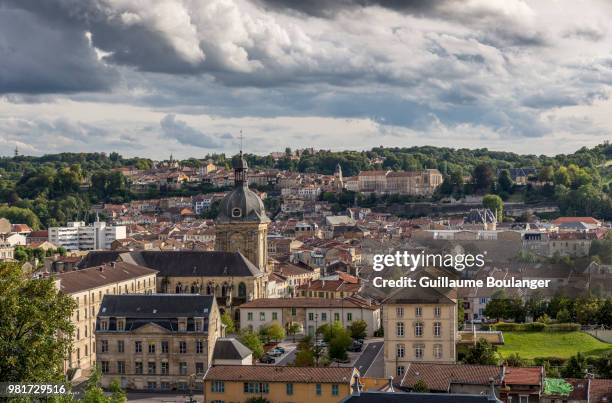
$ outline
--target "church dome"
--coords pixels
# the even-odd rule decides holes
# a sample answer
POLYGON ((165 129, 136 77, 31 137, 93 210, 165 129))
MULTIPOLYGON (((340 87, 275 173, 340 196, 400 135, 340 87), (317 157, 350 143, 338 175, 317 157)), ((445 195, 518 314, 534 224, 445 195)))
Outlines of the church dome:
POLYGON ((247 222, 271 222, 266 214, 264 204, 260 197, 246 186, 236 186, 235 189, 225 196, 221 202, 217 222, 221 223, 246 221, 247 222))

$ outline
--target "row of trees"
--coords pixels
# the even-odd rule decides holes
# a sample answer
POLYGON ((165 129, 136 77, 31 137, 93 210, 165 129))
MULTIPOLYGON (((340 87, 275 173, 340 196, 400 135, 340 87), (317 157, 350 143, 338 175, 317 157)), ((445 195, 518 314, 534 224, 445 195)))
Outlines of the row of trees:
POLYGON ((489 318, 499 320, 510 320, 518 322, 524 322, 527 316, 537 320, 546 321, 553 319, 560 323, 579 323, 583 325, 597 325, 612 326, 612 298, 600 298, 592 296, 581 297, 574 299, 563 296, 555 296, 551 300, 547 300, 537 295, 531 297, 525 302, 519 297, 509 297, 503 289, 495 293, 485 308, 484 315, 489 318))

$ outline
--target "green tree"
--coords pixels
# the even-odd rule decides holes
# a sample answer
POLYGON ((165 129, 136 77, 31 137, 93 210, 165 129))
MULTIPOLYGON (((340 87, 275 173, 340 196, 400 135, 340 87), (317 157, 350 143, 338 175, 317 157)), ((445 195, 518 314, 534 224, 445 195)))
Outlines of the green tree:
POLYGON ((572 321, 572 318, 570 313, 568 309, 564 307, 557 312, 556 320, 561 323, 568 323, 572 321))
POLYGON ((258 334, 248 329, 244 329, 240 334, 239 341, 247 347, 253 352, 253 357, 258 360, 264 353, 263 344, 258 334))
POLYGON ((300 324, 296 322, 292 322, 288 324, 287 329, 287 334, 293 337, 293 341, 295 342, 295 335, 300 332, 301 328, 300 324))
POLYGON ((412 390, 412 392, 419 393, 427 393, 430 391, 428 386, 426 382, 424 380, 420 379, 413 385, 412 390))
POLYGON ((221 319, 222 323, 225 327, 226 333, 230 334, 235 332, 236 330, 235 323, 230 314, 229 311, 225 311, 221 316, 221 319))
POLYGON ((111 397, 110 401, 112 402, 110 403, 122 403, 127 401, 127 397, 125 393, 121 388, 120 383, 118 379, 113 379, 110 385, 111 397))
POLYGON ((571 357, 565 364, 561 370, 561 376, 565 378, 577 378, 581 379, 586 375, 587 367, 587 363, 585 358, 581 353, 577 353, 577 355, 571 357))
POLYGON ((315 358, 312 349, 308 349, 306 350, 298 350, 296 353, 296 357, 294 363, 295 366, 300 367, 311 367, 315 366, 315 358))
POLYGON ((57 291, 53 279, 31 279, 23 273, 19 264, 9 263, 0 263, 0 358, 0 379, 6 382, 62 382, 64 378, 63 369, 64 359, 71 350, 71 336, 74 330, 71 317, 76 305, 73 299, 57 291))
POLYGON ((317 334, 321 334, 324 340, 329 343, 335 335, 346 333, 346 331, 341 322, 337 321, 332 322, 334 323, 326 323, 320 326, 317 330, 317 334))
POLYGON ((270 340, 275 341, 282 341, 285 337, 285 331, 281 325, 277 322, 272 322, 271 324, 262 326, 260 333, 265 340, 270 341, 270 340))
POLYGON ((484 196, 482 202, 484 207, 490 209, 495 215, 498 222, 503 222, 503 212, 504 204, 502 200, 498 195, 489 194, 484 196))
POLYGON ((41 224, 39 217, 31 210, 27 208, 12 207, 4 206, 0 206, 0 218, 4 218, 8 219, 11 223, 18 224, 26 224, 34 230, 38 230, 40 228, 41 224))
POLYGON ((363 320, 354 320, 349 327, 349 330, 350 334, 353 339, 362 339, 366 337, 367 335, 367 323, 363 320))
POLYGON ((476 191, 485 192, 489 191, 494 181, 494 173, 492 168, 490 164, 481 163, 474 168, 473 175, 474 188, 476 191))
POLYGON ((516 352, 511 354, 507 357, 505 359, 505 363, 507 366, 514 367, 521 367, 526 365, 527 361, 520 357, 519 353, 516 352))
POLYGON ((501 190, 505 192, 510 193, 512 190, 513 182, 511 178, 510 174, 508 170, 505 169, 500 171, 498 178, 498 182, 500 189, 501 190))
POLYGON ((494 348, 487 340, 480 338, 474 346, 470 347, 463 361, 467 364, 492 365, 497 365, 498 359, 494 348))
POLYGON ((97 366, 88 379, 83 399, 84 403, 106 403, 109 401, 100 385, 101 375, 100 370, 97 366))
POLYGON ((330 360, 338 359, 339 360, 345 360, 347 357, 347 349, 352 345, 352 339, 346 331, 335 334, 329 343, 329 347, 328 351, 330 360))

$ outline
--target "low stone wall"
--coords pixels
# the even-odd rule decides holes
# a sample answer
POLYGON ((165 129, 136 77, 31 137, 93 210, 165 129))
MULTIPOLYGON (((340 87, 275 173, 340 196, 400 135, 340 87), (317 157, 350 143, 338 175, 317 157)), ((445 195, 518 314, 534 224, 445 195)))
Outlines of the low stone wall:
POLYGON ((600 340, 604 342, 611 343, 612 343, 612 329, 597 329, 593 330, 586 330, 585 332, 600 340))

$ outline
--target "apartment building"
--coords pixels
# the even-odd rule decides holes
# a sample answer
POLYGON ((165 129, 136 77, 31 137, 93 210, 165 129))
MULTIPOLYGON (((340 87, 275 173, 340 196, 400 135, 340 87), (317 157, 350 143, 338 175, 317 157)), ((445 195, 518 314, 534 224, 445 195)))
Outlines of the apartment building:
POLYGON ((0 236, 0 261, 8 260, 12 260, 14 257, 14 248, 10 243, 6 242, 2 236, 0 236))
POLYGON ((127 231, 125 226, 114 226, 108 225, 104 222, 97 221, 90 225, 86 225, 85 222, 68 222, 66 227, 50 227, 48 230, 48 239, 52 244, 63 247, 68 250, 92 250, 111 249, 111 245, 114 241, 127 238, 127 231))
POLYGON ((419 288, 400 288, 383 301, 384 308, 383 313, 385 376, 388 377, 403 376, 411 362, 455 362, 456 358, 457 321, 457 298, 455 289, 440 289, 417 287, 419 288))
POLYGON ((118 379, 123 388, 152 391, 202 389, 202 378, 212 360, 215 343, 218 337, 222 336, 222 329, 218 307, 214 296, 163 294, 149 295, 106 295, 101 302, 95 329, 97 350, 97 361, 102 373, 102 386, 109 386, 114 379, 118 379))
POLYGON ((357 381, 359 373, 354 367, 304 367, 220 365, 211 367, 207 372, 204 378, 204 403, 229 402, 244 402, 253 397, 262 397, 271 403, 298 403, 305 402, 336 403, 350 394, 353 383, 357 381))
POLYGON ((396 172, 383 170, 371 171, 363 171, 358 174, 357 178, 359 191, 365 193, 414 195, 430 195, 443 183, 443 175, 436 169, 426 169, 418 171, 400 171, 396 172))
POLYGON ((102 300, 105 295, 111 295, 133 293, 155 293, 157 271, 141 266, 119 262, 102 265, 80 270, 66 272, 55 276, 56 285, 60 291, 72 297, 75 301, 77 306, 72 315, 72 321, 75 326, 75 331, 73 335, 73 348, 70 356, 66 358, 64 368, 69 379, 77 378, 87 375, 96 361, 95 329, 96 317, 102 300))
POLYGON ((317 328, 326 323, 341 322, 344 327, 348 327, 354 320, 364 320, 367 325, 367 334, 370 338, 380 327, 380 306, 370 299, 355 296, 342 299, 304 298, 279 298, 254 300, 240 306, 240 328, 250 328, 256 330, 265 325, 276 322, 286 328, 292 323, 300 324, 300 334, 314 335, 317 328))

